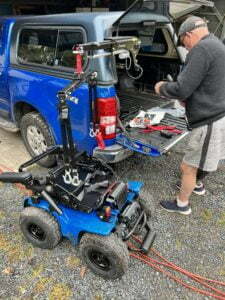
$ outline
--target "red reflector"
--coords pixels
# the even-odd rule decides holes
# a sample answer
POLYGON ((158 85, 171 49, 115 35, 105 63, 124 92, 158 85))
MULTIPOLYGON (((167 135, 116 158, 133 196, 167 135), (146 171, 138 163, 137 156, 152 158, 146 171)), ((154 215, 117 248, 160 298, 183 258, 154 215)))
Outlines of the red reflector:
POLYGON ((116 99, 113 97, 109 98, 98 98, 97 101, 97 109, 98 119, 103 116, 115 116, 117 114, 117 110, 116 99))
POLYGON ((105 211, 104 215, 106 220, 108 220, 111 216, 111 207, 105 207, 105 211))

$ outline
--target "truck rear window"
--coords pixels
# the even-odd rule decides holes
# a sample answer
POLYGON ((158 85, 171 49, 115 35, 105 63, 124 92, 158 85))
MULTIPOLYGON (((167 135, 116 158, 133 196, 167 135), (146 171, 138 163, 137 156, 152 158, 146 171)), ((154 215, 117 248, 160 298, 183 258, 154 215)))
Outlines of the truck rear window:
POLYGON ((18 53, 17 55, 20 63, 30 64, 34 64, 51 67, 58 68, 74 68, 74 54, 72 53, 72 49, 75 44, 83 43, 84 39, 81 31, 66 30, 56 29, 23 29, 20 34, 18 48, 18 53))
POLYGON ((139 54, 155 54, 162 55, 166 54, 168 50, 168 46, 164 35, 162 29, 158 28, 154 30, 150 27, 148 29, 148 27, 143 30, 131 30, 121 31, 120 30, 119 35, 124 36, 135 36, 139 38, 141 42, 141 48, 139 54))

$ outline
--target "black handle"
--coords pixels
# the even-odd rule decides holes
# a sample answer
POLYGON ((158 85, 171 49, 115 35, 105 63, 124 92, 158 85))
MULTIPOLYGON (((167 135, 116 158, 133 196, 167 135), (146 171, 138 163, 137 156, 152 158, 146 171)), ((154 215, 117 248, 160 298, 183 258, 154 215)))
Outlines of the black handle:
POLYGON ((20 173, 14 172, 5 172, 0 175, 0 180, 1 182, 10 183, 15 183, 28 184, 32 179, 32 174, 28 172, 18 172, 20 173))
POLYGON ((153 244, 156 237, 156 233, 155 232, 151 230, 150 225, 149 227, 148 222, 146 225, 147 233, 145 237, 144 238, 143 242, 141 246, 141 251, 145 253, 146 254, 148 253, 153 244))
POLYGON ((40 160, 45 157, 52 154, 52 155, 55 154, 60 154, 61 152, 61 147, 58 145, 54 146, 53 146, 49 148, 44 152, 39 155, 36 156, 30 160, 22 164, 19 168, 19 172, 22 172, 24 168, 28 168, 27 167, 32 165, 40 160))

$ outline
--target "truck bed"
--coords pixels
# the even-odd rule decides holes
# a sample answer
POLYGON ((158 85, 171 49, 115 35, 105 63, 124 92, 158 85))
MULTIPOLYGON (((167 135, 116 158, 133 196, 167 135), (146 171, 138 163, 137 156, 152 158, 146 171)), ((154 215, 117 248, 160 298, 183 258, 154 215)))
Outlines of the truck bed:
POLYGON ((165 116, 159 125, 165 125, 174 126, 183 132, 180 134, 174 135, 170 138, 168 138, 161 136, 160 132, 156 131, 148 133, 142 133, 140 128, 133 128, 129 127, 129 121, 133 119, 137 115, 139 110, 143 110, 145 111, 149 109, 157 106, 164 107, 172 104, 172 100, 164 99, 154 94, 146 93, 141 93, 135 94, 134 92, 119 93, 119 97, 121 110, 121 120, 127 132, 127 136, 134 141, 137 140, 142 143, 146 145, 150 145, 154 148, 161 154, 165 153, 185 137, 188 133, 187 127, 186 123, 185 118, 181 118, 175 117, 169 114, 165 114, 165 116))

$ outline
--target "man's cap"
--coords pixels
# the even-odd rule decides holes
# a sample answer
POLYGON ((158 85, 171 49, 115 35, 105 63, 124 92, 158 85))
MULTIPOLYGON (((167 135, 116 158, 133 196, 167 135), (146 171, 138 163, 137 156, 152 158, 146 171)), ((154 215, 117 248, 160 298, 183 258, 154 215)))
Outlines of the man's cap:
POLYGON ((184 34, 200 27, 207 27, 207 23, 201 18, 197 16, 190 16, 182 23, 179 29, 178 36, 179 37, 184 34))

